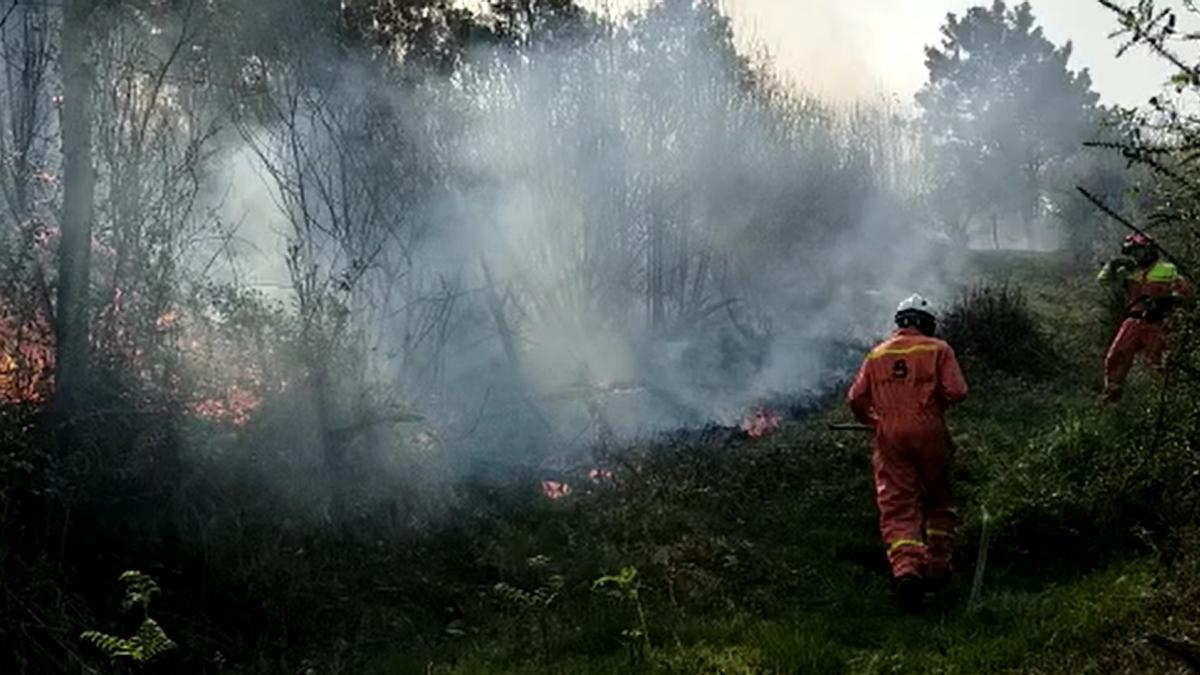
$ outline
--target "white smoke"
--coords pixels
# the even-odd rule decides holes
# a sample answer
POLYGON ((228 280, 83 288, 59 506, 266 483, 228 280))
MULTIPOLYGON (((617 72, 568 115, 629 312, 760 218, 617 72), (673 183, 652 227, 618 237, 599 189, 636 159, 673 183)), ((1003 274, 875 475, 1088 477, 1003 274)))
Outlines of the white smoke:
MULTIPOLYGON (((592 443, 608 428, 620 438, 712 422, 734 423, 758 402, 826 391, 846 370, 846 342, 870 338, 886 328, 893 302, 914 290, 936 293, 939 249, 921 234, 904 177, 913 171, 906 128, 885 104, 842 110, 787 91, 732 50, 725 20, 708 5, 670 0, 623 24, 580 39, 509 52, 477 54, 453 76, 399 86, 350 63, 340 67, 336 84, 299 115, 300 140, 316 156, 335 147, 354 153, 347 163, 320 171, 352 173, 350 185, 397 181, 360 190, 332 180, 331 205, 348 207, 340 217, 313 209, 316 225, 362 229, 358 245, 395 264, 373 266, 350 302, 371 345, 370 386, 394 390, 468 452, 534 458, 592 443), (385 110, 395 137, 347 140, 357 124, 356 106, 385 110)), ((237 179, 229 208, 255 214, 256 223, 296 221, 296 203, 283 203, 282 219, 280 197, 259 181, 237 179)), ((346 246, 321 245, 313 260, 331 275, 347 263, 346 246)), ((256 150, 269 158, 287 155, 278 130, 266 127, 256 150)), ((258 249, 282 253, 295 230, 271 243, 254 234, 258 249)), ((318 171, 295 179, 316 194, 325 186, 318 171)))

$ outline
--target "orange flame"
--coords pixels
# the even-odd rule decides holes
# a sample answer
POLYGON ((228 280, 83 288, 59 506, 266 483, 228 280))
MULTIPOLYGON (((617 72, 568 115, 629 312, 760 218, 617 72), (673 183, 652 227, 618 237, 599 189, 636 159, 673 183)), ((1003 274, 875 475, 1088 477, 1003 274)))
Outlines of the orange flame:
POLYGON ((41 320, 31 321, 22 325, 0 313, 0 401, 10 403, 42 403, 48 400, 52 386, 54 354, 53 349, 53 333, 47 321, 41 320))
POLYGON ((760 438, 776 432, 780 429, 781 419, 777 412, 761 406, 754 409, 752 414, 743 421, 741 428, 752 438, 760 438))
POLYGON ((163 331, 167 330, 173 327, 177 324, 179 318, 178 313, 174 310, 169 310, 156 319, 155 325, 158 330, 163 331))
POLYGON ((541 484, 542 491, 545 496, 552 500, 558 500, 566 497, 570 495, 572 490, 569 484, 562 482, 550 480, 543 480, 541 484))
POLYGON ((191 406, 193 414, 203 419, 216 422, 225 421, 239 427, 246 425, 250 420, 253 413, 262 403, 261 395, 256 391, 236 385, 231 385, 217 396, 199 401, 191 406))
POLYGON ((615 476, 614 472, 611 470, 598 467, 593 467, 588 471, 589 478, 595 483, 610 482, 614 480, 615 476))

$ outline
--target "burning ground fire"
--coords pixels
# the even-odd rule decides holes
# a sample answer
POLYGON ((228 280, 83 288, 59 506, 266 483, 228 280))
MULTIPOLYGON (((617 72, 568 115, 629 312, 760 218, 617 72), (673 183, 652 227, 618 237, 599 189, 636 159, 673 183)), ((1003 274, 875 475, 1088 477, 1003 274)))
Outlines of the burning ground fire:
MULTIPOLYGON (((247 363, 233 363, 223 358, 217 353, 205 349, 205 342, 194 337, 189 340, 176 339, 176 345, 190 344, 192 355, 204 365, 218 364, 216 368, 206 367, 205 372, 219 374, 215 380, 209 380, 204 388, 208 395, 190 406, 190 411, 195 417, 216 423, 224 423, 239 427, 247 425, 263 402, 263 396, 268 387, 261 369, 247 363)), ((187 326, 178 312, 171 310, 160 316, 156 322, 156 328, 163 332, 185 331, 187 326)), ((280 388, 285 383, 276 383, 280 388)))
MULTIPOLYGON (((752 438, 763 438, 779 431, 782 423, 782 418, 776 411, 764 406, 757 406, 741 423, 740 429, 748 436, 752 438)), ((546 479, 542 479, 540 486, 542 494, 548 499, 556 501, 570 496, 574 491, 571 485, 565 481, 546 479)), ((615 481, 615 474, 612 470, 599 467, 591 467, 587 473, 588 478, 595 484, 611 483, 615 481)))
POLYGON ((235 384, 227 388, 216 396, 201 400, 191 406, 192 413, 197 417, 215 422, 227 422, 239 427, 246 425, 262 402, 259 392, 235 384))
MULTIPOLYGON (((541 481, 541 490, 544 496, 552 500, 559 500, 571 495, 573 490, 570 484, 563 481, 545 479, 541 481)), ((592 467, 587 471, 588 478, 596 485, 615 482, 615 474, 614 470, 598 467, 592 467)))
POLYGON ((47 401, 53 384, 53 337, 47 322, 39 321, 22 326, 8 317, 0 315, 0 401, 11 403, 42 403, 47 401))
POLYGON ((52 383, 52 354, 49 349, 39 345, 23 345, 15 351, 16 356, 6 352, 0 354, 0 401, 11 403, 27 402, 32 403, 41 403, 48 400, 48 392, 52 383))
POLYGON ((741 429, 752 438, 760 438, 777 432, 781 425, 781 417, 772 409, 759 406, 742 422, 741 429))
POLYGON ((567 497, 572 493, 572 489, 568 483, 551 480, 543 480, 541 483, 542 492, 548 498, 552 500, 558 500, 567 497))
MULTIPOLYGON (((0 402, 43 404, 50 400, 53 389, 54 354, 53 331, 48 321, 42 320, 22 324, 4 312, 0 312, 0 402)), ((179 347, 188 343, 195 359, 201 359, 200 370, 217 377, 204 388, 209 394, 187 407, 192 416, 211 422, 230 424, 238 427, 246 425, 261 405, 265 387, 263 379, 254 367, 231 364, 210 354, 201 354, 202 341, 194 338, 185 341, 178 336, 173 342, 179 347), (221 365, 214 369, 213 360, 221 365)), ((187 330, 182 314, 176 310, 169 310, 155 319, 153 328, 160 333, 176 333, 187 330)), ((143 352, 131 347, 127 355, 135 372, 143 372, 138 363, 143 352)), ((119 294, 114 305, 120 315, 119 294)))

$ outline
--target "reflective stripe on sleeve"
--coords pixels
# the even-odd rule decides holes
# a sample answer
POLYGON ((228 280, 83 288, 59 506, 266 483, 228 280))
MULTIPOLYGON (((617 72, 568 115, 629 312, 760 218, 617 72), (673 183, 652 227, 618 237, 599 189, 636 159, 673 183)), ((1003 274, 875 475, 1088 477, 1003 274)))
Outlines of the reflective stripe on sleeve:
POLYGON ((909 547, 919 547, 924 548, 925 546, 924 542, 918 540, 906 539, 900 539, 892 542, 889 546, 887 552, 890 555, 900 548, 909 547))

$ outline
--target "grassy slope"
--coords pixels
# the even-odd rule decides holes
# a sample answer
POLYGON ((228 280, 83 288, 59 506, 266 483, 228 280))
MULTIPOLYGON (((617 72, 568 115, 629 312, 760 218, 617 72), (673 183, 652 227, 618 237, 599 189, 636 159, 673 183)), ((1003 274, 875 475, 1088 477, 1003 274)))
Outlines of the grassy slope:
POLYGON ((634 623, 632 609, 591 593, 589 580, 624 563, 638 565, 654 651, 636 666, 639 672, 786 673, 1179 672, 1136 640, 1137 631, 1155 616, 1174 609, 1162 600, 1161 569, 1128 531, 1130 520, 1111 481, 1098 483, 1089 475, 1137 459, 1097 454, 1137 424, 1154 402, 1151 384, 1142 378, 1121 411, 1104 411, 1096 404, 1104 319, 1090 282, 1045 256, 985 256, 977 262, 983 278, 1020 284, 1066 367, 1052 378, 1019 377, 966 366, 974 396, 951 418, 959 453, 958 485, 964 520, 959 579, 932 610, 920 618, 903 616, 894 608, 878 543, 869 480, 869 438, 824 431, 826 421, 846 419, 836 400, 824 412, 761 441, 631 454, 622 473, 622 487, 574 496, 571 504, 525 501, 511 506, 529 513, 499 517, 500 529, 486 555, 501 577, 532 589, 537 579, 522 575, 520 559, 546 553, 567 584, 546 617, 551 636, 550 665, 543 666, 536 618, 484 601, 468 622, 467 635, 421 651, 390 655, 379 663, 379 673, 619 673, 634 670, 619 632, 634 623), (970 614, 965 609, 985 504, 992 515, 990 555, 981 606, 970 614))

